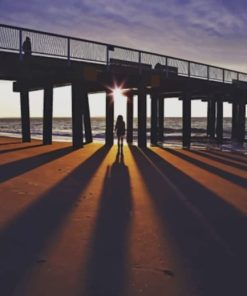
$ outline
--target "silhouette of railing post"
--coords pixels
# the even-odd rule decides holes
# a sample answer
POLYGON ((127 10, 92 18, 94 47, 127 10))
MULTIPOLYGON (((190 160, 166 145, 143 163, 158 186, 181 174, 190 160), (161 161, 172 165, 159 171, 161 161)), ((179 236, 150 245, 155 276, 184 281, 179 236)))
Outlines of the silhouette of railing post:
POLYGON ((207 118, 207 135, 211 138, 213 139, 215 136, 215 124, 216 108, 215 109, 216 104, 214 99, 210 97, 211 98, 208 98, 207 118))
POLYGON ((75 149, 82 148, 83 146, 83 137, 82 118, 83 111, 82 108, 83 108, 82 103, 83 90, 83 86, 82 82, 78 80, 74 80, 72 83, 72 132, 73 148, 75 149))
POLYGON ((133 93, 129 92, 127 95, 127 143, 132 144, 133 142, 133 93))
POLYGON ((30 119, 29 100, 29 94, 28 90, 23 90, 20 92, 21 108, 21 114, 22 132, 22 141, 25 142, 29 142, 31 141, 30 128, 30 119))
POLYGON ((138 146, 141 147, 146 147, 147 138, 146 131, 146 88, 142 77, 141 75, 139 79, 138 92, 138 146))
POLYGON ((216 138, 218 143, 222 143, 223 139, 223 103, 222 99, 218 99, 217 102, 217 114, 216 131, 216 138))
POLYGON ((183 124, 183 131, 182 140, 183 148, 190 148, 191 140, 191 99, 186 95, 182 98, 183 110, 183 116, 182 120, 183 124))
POLYGON ((246 113, 245 102, 243 99, 239 101, 238 108, 238 140, 239 144, 243 145, 245 138, 245 119, 246 113))
POLYGON ((157 93, 152 93, 151 96, 151 144, 156 145, 157 145, 158 137, 158 97, 157 93))
POLYGON ((84 87, 83 92, 83 113, 84 111, 83 116, 85 131, 85 139, 87 143, 89 143, 93 141, 92 134, 91 123, 90 114, 89 101, 87 88, 86 90, 84 87))
POLYGON ((110 90, 107 89, 106 92, 106 126, 105 139, 106 145, 111 146, 113 145, 114 135, 114 104, 113 95, 110 90))
POLYGON ((45 87, 44 92, 44 100, 43 119, 43 145, 52 144, 52 131, 53 103, 53 88, 52 84, 49 84, 45 87))
POLYGON ((164 99, 163 97, 159 97, 158 102, 158 140, 159 142, 163 142, 164 138, 164 99))

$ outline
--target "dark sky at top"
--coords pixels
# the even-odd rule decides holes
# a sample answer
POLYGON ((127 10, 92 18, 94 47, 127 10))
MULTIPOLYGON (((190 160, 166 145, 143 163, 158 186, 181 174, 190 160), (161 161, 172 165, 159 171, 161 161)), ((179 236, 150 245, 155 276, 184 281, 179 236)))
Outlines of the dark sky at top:
POLYGON ((3 23, 69 35, 142 49, 180 57, 242 70, 247 72, 247 37, 247 2, 243 0, 221 0, 217 1, 207 0, 100 0, 12 0, 0 0, 0 22, 3 23))

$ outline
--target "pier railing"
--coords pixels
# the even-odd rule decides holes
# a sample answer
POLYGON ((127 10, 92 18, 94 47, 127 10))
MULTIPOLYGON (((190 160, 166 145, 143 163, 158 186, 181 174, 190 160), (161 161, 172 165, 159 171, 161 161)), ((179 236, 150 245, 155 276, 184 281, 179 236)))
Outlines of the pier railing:
POLYGON ((120 46, 98 42, 77 38, 61 35, 23 28, 0 24, 0 50, 14 52, 18 53, 21 60, 24 53, 22 47, 24 41, 28 36, 32 43, 32 55, 54 57, 64 59, 68 61, 80 61, 104 64, 109 65, 111 59, 115 59, 142 64, 150 65, 153 70, 158 63, 167 67, 176 67, 178 70, 178 75, 202 79, 227 83, 232 83, 232 80, 237 80, 247 82, 247 73, 240 72, 215 66, 163 55, 120 46))

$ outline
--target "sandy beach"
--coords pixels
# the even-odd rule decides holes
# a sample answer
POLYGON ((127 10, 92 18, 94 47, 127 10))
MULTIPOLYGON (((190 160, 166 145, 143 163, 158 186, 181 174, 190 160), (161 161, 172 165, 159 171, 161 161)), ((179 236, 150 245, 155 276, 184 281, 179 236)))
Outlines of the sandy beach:
POLYGON ((110 148, 98 143, 86 144, 83 149, 73 151, 70 143, 56 143, 44 147, 39 140, 34 140, 30 143, 21 143, 21 139, 0 137, 0 227, 1 231, 0 252, 0 295, 7 296, 74 296, 101 295, 114 296, 157 295, 182 296, 247 295, 246 269, 247 259, 247 156, 241 154, 211 150, 196 150, 168 149, 156 147, 141 149, 135 146, 124 146, 122 158, 117 152, 116 145, 110 148))

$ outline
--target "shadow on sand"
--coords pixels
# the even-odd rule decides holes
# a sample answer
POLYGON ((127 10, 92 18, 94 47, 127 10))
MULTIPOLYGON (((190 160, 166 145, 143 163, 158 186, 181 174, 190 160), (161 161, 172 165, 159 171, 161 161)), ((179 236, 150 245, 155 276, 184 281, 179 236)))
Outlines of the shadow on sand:
POLYGON ((131 216, 132 202, 130 188, 130 183, 128 167, 124 163, 123 155, 118 153, 115 161, 112 165, 107 167, 102 192, 100 198, 96 224, 91 250, 88 262, 88 274, 86 290, 84 295, 126 295, 127 278, 128 252, 129 247, 128 242, 131 216))
POLYGON ((196 181, 184 174, 167 162, 160 156, 149 149, 139 149, 135 147, 130 147, 131 151, 151 195, 154 206, 165 231, 164 236, 169 231, 173 241, 174 251, 181 260, 187 259, 185 265, 198 287, 197 296, 218 295, 245 295, 247 292, 247 286, 245 276, 246 265, 247 261, 246 251, 247 245, 247 239, 246 235, 247 223, 246 217, 225 202, 218 196, 213 193, 202 186, 196 181), (180 193, 176 192, 176 188, 180 193))
POLYGON ((64 148, 58 149, 53 151, 45 152, 45 153, 26 158, 7 163, 1 166, 0 183, 8 180, 31 170, 49 162, 64 156, 69 153, 73 152, 73 148, 71 147, 66 147, 64 148))
POLYGON ((23 142, 20 141, 18 142, 8 142, 0 143, 0 146, 7 145, 17 144, 21 144, 23 142))
POLYGON ((34 148, 44 146, 43 144, 35 144, 37 145, 32 145, 23 147, 19 147, 11 149, 2 150, 1 149, 0 154, 11 153, 9 152, 14 152, 18 151, 23 150, 34 148))
MULTIPOLYGON (((0 287, 1 295, 12 295, 19 282, 25 274, 28 269, 37 262, 39 253, 43 250, 44 247, 53 236, 62 226, 67 216, 73 208, 78 199, 81 199, 80 194, 93 176, 95 172, 109 151, 109 148, 103 146, 77 167, 68 175, 46 193, 42 195, 35 201, 9 224, 1 230, 0 237, 1 244, 0 247, 0 287)), ((53 159, 49 156, 40 155, 35 157, 36 165, 53 159)), ((60 157, 69 152, 71 148, 67 148, 60 151, 60 157)), ((31 160, 28 165, 32 166, 31 160)))
POLYGON ((247 165, 243 163, 241 164, 239 160, 239 162, 233 161, 230 159, 228 159, 223 156, 219 156, 218 154, 208 153, 207 151, 201 150, 202 151, 194 150, 190 150, 190 152, 200 156, 204 157, 208 159, 213 160, 226 165, 247 171, 247 165))
POLYGON ((243 163, 247 164, 247 155, 242 154, 244 153, 233 152, 235 153, 231 152, 226 152, 215 150, 207 150, 206 149, 207 153, 215 155, 215 154, 225 158, 228 159, 234 160, 235 161, 239 161, 243 163))
MULTIPOLYGON (((223 170, 218 167, 213 166, 203 161, 199 160, 195 158, 191 155, 191 156, 184 154, 182 150, 181 151, 173 149, 167 148, 160 148, 176 156, 193 164, 206 170, 211 173, 215 174, 227 180, 245 188, 247 188, 247 179, 241 177, 231 173, 223 170)), ((193 152, 192 150, 188 151, 192 154, 193 152)))

